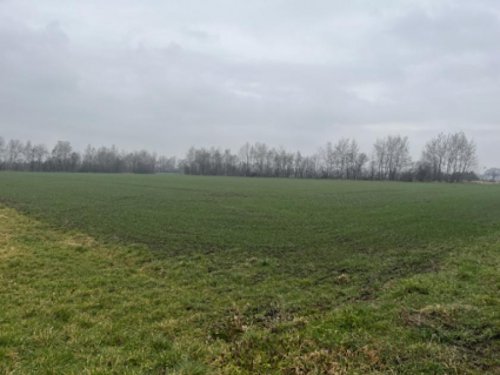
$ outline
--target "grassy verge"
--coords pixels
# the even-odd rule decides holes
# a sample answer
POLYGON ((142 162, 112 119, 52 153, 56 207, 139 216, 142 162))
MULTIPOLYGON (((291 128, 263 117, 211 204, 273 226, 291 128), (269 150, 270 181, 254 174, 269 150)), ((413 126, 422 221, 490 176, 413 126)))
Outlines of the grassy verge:
POLYGON ((499 373, 500 304, 499 297, 500 242, 497 235, 492 234, 449 250, 436 266, 417 270, 409 276, 390 274, 386 277, 371 277, 372 283, 357 271, 367 269, 370 262, 361 257, 351 257, 347 263, 320 275, 279 272, 279 258, 260 255, 251 257, 230 253, 192 252, 188 254, 164 257, 154 255, 147 246, 98 241, 81 232, 56 230, 6 207, 0 207, 0 372, 17 374, 34 373, 115 373, 194 374, 215 373, 238 374, 265 373, 304 374, 381 373, 458 373, 499 373))

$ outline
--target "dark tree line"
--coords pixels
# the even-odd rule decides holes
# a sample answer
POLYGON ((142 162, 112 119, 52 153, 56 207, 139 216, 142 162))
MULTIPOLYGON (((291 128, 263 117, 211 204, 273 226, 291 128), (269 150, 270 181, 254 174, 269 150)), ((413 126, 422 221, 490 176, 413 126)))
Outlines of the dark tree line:
MULTIPOLYGON (((264 143, 244 144, 236 154, 229 149, 223 151, 217 148, 191 148, 184 159, 177 163, 175 157, 164 157, 144 150, 131 152, 120 151, 115 146, 95 148, 89 145, 82 153, 75 151, 68 141, 58 141, 51 150, 43 144, 34 144, 30 141, 25 142, 15 139, 6 141, 0 136, 0 170, 82 172, 127 173, 149 173, 181 171, 187 174, 200 175, 250 176, 273 177, 359 179, 417 181, 442 181, 455 182, 478 179, 473 170, 477 162, 475 143, 466 137, 464 133, 440 134, 425 144, 420 161, 411 161, 408 137, 390 136, 376 140, 370 155, 362 152, 354 139, 341 139, 334 143, 329 142, 312 155, 303 155, 300 151, 290 152, 282 148, 270 147, 264 143)), ((496 169, 490 169, 489 174, 491 179, 497 179, 500 175, 496 169)))
POLYGON ((350 179, 398 180, 409 181, 444 181, 455 182, 478 179, 473 170, 477 161, 475 143, 467 138, 463 132, 452 134, 440 134, 427 143, 420 159, 415 162, 411 161, 408 138, 399 136, 387 136, 376 141, 370 157, 359 149, 357 142, 352 139, 340 139, 335 145, 329 142, 312 155, 304 155, 299 152, 289 152, 281 148, 274 148, 262 143, 244 144, 236 154, 229 149, 222 151, 216 148, 191 148, 184 159, 180 163, 180 167, 186 174, 201 175, 249 176, 272 177, 319 178, 350 179))
POLYGON ((0 170, 36 171, 59 172, 91 172, 114 173, 143 173, 172 172, 177 170, 175 157, 158 156, 145 150, 130 152, 119 151, 115 146, 109 147, 100 147, 96 148, 89 145, 83 153, 76 152, 68 141, 58 141, 51 150, 45 144, 34 144, 30 141, 25 142, 15 139, 6 141, 0 136, 0 170))

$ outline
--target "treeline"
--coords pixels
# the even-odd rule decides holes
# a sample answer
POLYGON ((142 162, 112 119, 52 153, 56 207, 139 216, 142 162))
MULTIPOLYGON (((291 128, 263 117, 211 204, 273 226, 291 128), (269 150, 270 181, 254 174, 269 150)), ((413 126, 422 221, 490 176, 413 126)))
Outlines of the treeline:
POLYGON ((282 148, 270 147, 263 143, 246 144, 235 153, 228 149, 222 151, 216 148, 190 148, 185 159, 180 162, 180 167, 186 174, 201 175, 251 176, 272 177, 319 178, 348 179, 398 180, 407 181, 439 181, 458 182, 466 180, 474 180, 478 178, 473 171, 477 161, 475 142, 467 139, 463 132, 452 134, 440 134, 425 145, 421 158, 417 161, 411 160, 408 137, 390 136, 376 140, 370 155, 360 151, 357 141, 350 139, 342 139, 334 144, 329 142, 312 155, 303 155, 300 151, 289 152, 282 148))
POLYGON ((6 141, 0 136, 0 170, 35 171, 60 172, 91 172, 114 173, 146 173, 169 172, 177 171, 176 158, 160 156, 144 150, 131 152, 120 151, 115 146, 109 147, 94 147, 89 145, 83 153, 76 152, 68 141, 58 141, 51 150, 45 144, 34 144, 30 141, 25 142, 15 139, 6 141))
POLYGON ((473 170, 477 162, 476 149, 474 142, 468 139, 464 133, 440 134, 426 143, 419 161, 411 161, 408 137, 390 136, 376 140, 370 154, 362 152, 355 139, 341 139, 334 144, 330 142, 311 155, 303 155, 300 151, 289 152, 282 148, 270 147, 263 143, 246 144, 235 154, 229 149, 222 151, 217 148, 190 148, 184 160, 177 161, 175 157, 159 156, 144 150, 131 152, 120 151, 115 146, 95 148, 89 145, 82 153, 75 151, 69 141, 58 141, 51 150, 45 144, 34 144, 30 141, 25 142, 15 139, 6 141, 0 136, 0 170, 76 172, 133 173, 183 172, 194 175, 211 175, 344 179, 397 180, 408 181, 442 181, 455 182, 478 179, 473 170))

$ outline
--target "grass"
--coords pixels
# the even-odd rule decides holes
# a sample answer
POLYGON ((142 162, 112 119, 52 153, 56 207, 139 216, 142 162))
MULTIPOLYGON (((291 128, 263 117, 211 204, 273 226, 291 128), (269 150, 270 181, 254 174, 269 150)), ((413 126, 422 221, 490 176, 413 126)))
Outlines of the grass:
POLYGON ((0 373, 151 373, 196 374, 215 373, 238 374, 265 373, 305 374, 346 373, 499 373, 499 347, 500 186, 218 178, 173 176, 89 175, 0 173, 0 276, 0 373))

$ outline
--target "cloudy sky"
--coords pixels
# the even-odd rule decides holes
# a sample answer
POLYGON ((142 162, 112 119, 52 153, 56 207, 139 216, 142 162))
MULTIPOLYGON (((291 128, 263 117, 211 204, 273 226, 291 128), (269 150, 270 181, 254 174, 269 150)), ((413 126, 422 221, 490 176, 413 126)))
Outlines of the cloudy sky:
POLYGON ((500 0, 352 0, 254 0, 170 1, 150 0, 43 0, 0 0, 0 136, 52 143, 60 139, 70 140, 74 146, 115 144, 124 149, 145 148, 167 154, 183 155, 188 146, 216 146, 237 148, 246 141, 262 141, 272 145, 312 152, 329 140, 334 141, 342 137, 355 137, 368 154, 374 139, 385 135, 398 134, 410 136, 413 155, 417 158, 425 141, 440 132, 465 131, 478 145, 481 166, 500 166, 500 0))

